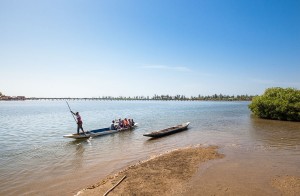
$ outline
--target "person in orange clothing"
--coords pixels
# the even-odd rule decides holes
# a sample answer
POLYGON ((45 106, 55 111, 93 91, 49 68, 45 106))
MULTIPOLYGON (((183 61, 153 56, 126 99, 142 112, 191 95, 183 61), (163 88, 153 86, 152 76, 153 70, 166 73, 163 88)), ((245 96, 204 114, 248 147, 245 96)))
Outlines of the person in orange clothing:
POLYGON ((129 123, 126 117, 123 121, 124 127, 127 128, 129 127, 129 123))

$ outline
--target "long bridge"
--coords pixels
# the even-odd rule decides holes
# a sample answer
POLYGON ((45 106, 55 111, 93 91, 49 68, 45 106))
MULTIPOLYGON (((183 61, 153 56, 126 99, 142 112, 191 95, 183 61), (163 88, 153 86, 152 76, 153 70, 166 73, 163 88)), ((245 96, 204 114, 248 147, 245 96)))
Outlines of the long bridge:
POLYGON ((33 97, 35 98, 27 98, 24 100, 48 100, 52 101, 57 100, 76 100, 93 101, 138 101, 136 100, 143 101, 155 101, 153 100, 160 101, 158 100, 165 101, 194 101, 196 100, 185 98, 187 99, 160 99, 144 98, 39 98, 33 97))
POLYGON ((170 96, 152 97, 148 97, 143 96, 139 97, 138 96, 134 97, 109 97, 111 96, 105 97, 88 97, 84 98, 68 97, 50 97, 52 98, 46 97, 27 97, 23 96, 13 97, 7 97, 9 96, 3 97, 3 95, 0 99, 0 101, 14 101, 35 100, 46 100, 50 101, 59 100, 72 100, 76 101, 80 100, 87 101, 251 101, 254 96, 241 96, 233 97, 235 96, 229 97, 230 96, 224 97, 214 97, 210 96, 204 97, 174 97, 170 96))

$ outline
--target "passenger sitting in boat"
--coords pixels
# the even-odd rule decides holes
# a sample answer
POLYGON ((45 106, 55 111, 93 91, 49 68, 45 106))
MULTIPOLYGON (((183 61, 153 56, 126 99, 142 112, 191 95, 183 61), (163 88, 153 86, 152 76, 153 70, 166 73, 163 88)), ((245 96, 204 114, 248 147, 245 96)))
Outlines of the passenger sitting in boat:
POLYGON ((131 126, 134 126, 135 123, 133 119, 131 119, 131 126))
POLYGON ((126 124, 125 119, 122 120, 123 128, 126 128, 126 124))
POLYGON ((118 129, 124 128, 123 127, 123 123, 121 119, 119 119, 118 129))
POLYGON ((124 127, 127 128, 129 127, 129 123, 126 117, 123 121, 124 127))
POLYGON ((113 119, 110 129, 112 130, 116 130, 115 121, 113 119))

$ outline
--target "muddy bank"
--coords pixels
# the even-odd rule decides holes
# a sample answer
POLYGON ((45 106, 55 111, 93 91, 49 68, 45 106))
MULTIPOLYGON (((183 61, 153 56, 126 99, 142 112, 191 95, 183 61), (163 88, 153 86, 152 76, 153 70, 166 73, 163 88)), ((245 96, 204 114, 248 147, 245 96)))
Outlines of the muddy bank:
POLYGON ((273 163, 273 159, 264 156, 259 158, 253 156, 249 153, 245 154, 238 151, 230 154, 226 154, 225 159, 223 154, 218 153, 218 147, 214 146, 205 147, 200 145, 176 150, 162 154, 128 167, 116 174, 107 177, 96 184, 90 186, 78 193, 78 195, 102 195, 114 186, 125 176, 126 177, 109 195, 185 195, 268 195, 286 195, 293 196, 300 195, 300 184, 299 169, 285 165, 284 170, 278 169, 277 164, 273 163))
POLYGON ((198 146, 194 147, 190 147, 176 150, 151 158, 146 161, 140 162, 125 169, 114 175, 109 176, 100 182, 85 189, 79 192, 78 195, 102 195, 122 179, 126 174, 126 178, 108 195, 169 195, 180 194, 191 177, 195 174, 201 163, 214 159, 222 158, 224 156, 217 152, 217 147, 215 146, 205 147, 198 146))
POLYGON ((277 189, 280 190, 283 195, 289 195, 293 196, 300 195, 300 177, 292 176, 288 176, 289 175, 285 176, 279 176, 275 177, 272 181, 272 186, 277 189))

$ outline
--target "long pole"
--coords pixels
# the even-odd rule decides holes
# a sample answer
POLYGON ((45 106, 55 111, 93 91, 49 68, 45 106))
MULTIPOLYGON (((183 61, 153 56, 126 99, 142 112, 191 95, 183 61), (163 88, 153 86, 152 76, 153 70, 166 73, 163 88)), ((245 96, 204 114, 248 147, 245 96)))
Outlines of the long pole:
POLYGON ((71 114, 74 119, 77 125, 77 121, 74 116, 69 105, 67 101, 66 102, 67 104, 71 114))
MULTIPOLYGON (((69 105, 67 101, 66 102, 67 104, 71 114, 73 117, 77 125, 77 123, 78 123, 74 116, 74 114, 73 114, 69 105)), ((82 130, 84 134, 85 136, 86 134, 83 130, 82 128, 82 130)), ((91 133, 91 135, 92 135, 92 134, 91 133)))
POLYGON ((123 181, 126 177, 126 174, 119 182, 106 192, 103 196, 107 196, 109 192, 110 192, 123 181))

